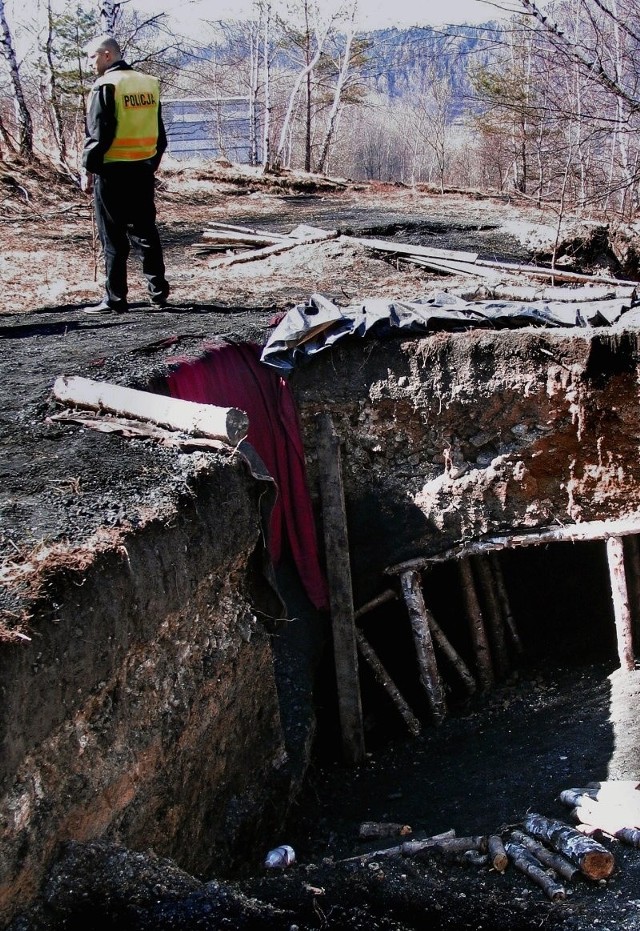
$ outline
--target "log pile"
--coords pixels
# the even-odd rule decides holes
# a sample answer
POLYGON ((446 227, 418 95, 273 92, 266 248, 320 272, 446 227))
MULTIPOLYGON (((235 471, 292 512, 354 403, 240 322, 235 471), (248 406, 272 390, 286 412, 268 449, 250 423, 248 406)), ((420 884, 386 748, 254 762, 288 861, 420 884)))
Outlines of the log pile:
MULTIPOLYGON (((427 864, 434 857, 444 858, 449 864, 484 869, 501 876, 510 868, 521 873, 542 890, 552 902, 560 902, 567 897, 567 884, 584 881, 604 885, 614 872, 616 865, 613 853, 600 842, 563 822, 530 812, 519 825, 511 826, 493 834, 483 835, 459 836, 453 830, 419 839, 408 839, 396 844, 369 851, 337 862, 366 864, 388 858, 410 858, 427 864)), ((360 826, 359 840, 411 833, 409 826, 386 822, 378 823, 367 822, 360 826)), ((567 790, 581 794, 586 790, 567 790)), ((623 787, 620 783, 614 791, 618 791, 623 787)))

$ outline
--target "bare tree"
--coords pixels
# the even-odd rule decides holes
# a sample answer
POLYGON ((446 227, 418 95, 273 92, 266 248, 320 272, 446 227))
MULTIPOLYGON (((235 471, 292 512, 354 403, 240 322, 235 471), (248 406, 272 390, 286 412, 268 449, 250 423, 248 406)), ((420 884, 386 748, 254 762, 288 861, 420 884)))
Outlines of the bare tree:
POLYGON ((27 159, 33 158, 33 128, 31 116, 26 103, 12 37, 6 17, 4 0, 0 0, 0 44, 9 68, 18 131, 19 153, 27 159))

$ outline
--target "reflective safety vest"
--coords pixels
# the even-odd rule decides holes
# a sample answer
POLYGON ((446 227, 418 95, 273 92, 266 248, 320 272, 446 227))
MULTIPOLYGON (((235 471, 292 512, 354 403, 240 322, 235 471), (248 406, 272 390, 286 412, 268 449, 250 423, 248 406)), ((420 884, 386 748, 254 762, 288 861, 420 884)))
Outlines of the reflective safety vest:
POLYGON ((159 81, 154 77, 129 69, 110 71, 98 78, 94 85, 95 90, 101 85, 110 84, 115 87, 115 102, 116 132, 112 143, 104 156, 104 162, 145 160, 153 157, 157 152, 159 100, 159 81))

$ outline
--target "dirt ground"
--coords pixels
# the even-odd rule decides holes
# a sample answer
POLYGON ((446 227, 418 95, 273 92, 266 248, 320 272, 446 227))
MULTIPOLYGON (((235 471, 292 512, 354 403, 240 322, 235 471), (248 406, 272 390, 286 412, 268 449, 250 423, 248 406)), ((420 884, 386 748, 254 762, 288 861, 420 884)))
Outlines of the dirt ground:
MULTIPOLYGON (((553 904, 511 868, 505 875, 444 862, 434 854, 422 860, 376 858, 344 864, 337 861, 372 849, 357 842, 357 828, 363 820, 407 822, 417 837, 454 828, 459 835, 495 832, 520 821, 529 809, 560 817, 559 790, 593 780, 640 777, 637 674, 621 677, 608 666, 589 665, 552 670, 530 670, 413 741, 398 736, 372 753, 363 767, 352 772, 337 763, 316 767, 283 837, 265 839, 265 847, 288 842, 297 850, 298 864, 278 874, 262 872, 259 851, 247 851, 247 875, 224 887, 189 879, 164 898, 155 879, 145 888, 141 869, 101 875, 94 869, 89 900, 70 863, 60 868, 38 913, 15 924, 16 929, 98 928, 211 929, 216 928, 347 929, 550 929, 640 931, 640 852, 610 840, 618 866, 610 881, 601 887, 579 879, 563 902, 553 904), (134 896, 131 876, 139 880, 134 896)), ((101 299, 100 268, 87 201, 71 184, 56 183, 42 170, 0 172, 0 289, 1 335, 12 342, 3 367, 5 398, 2 431, 5 477, 23 469, 26 484, 15 493, 28 497, 60 468, 54 461, 30 462, 28 451, 15 448, 14 416, 19 409, 41 410, 48 382, 64 368, 95 366, 101 377, 135 372, 147 378, 157 361, 154 349, 171 339, 176 352, 219 334, 262 340, 274 315, 318 291, 341 302, 375 296, 415 297, 444 281, 421 270, 394 267, 349 244, 335 242, 297 250, 256 264, 217 269, 199 252, 206 223, 213 219, 287 232, 299 223, 399 238, 523 259, 546 250, 555 236, 554 217, 491 199, 442 195, 387 186, 312 187, 290 179, 268 187, 252 175, 241 184, 219 171, 167 171, 160 180, 158 206, 172 295, 169 309, 150 315, 140 276, 131 265, 131 314, 98 322, 81 314, 84 304, 101 299)), ((20 511, 3 510, 5 537, 16 512, 25 538, 53 540, 96 530, 91 503, 111 494, 97 485, 80 503, 73 528, 56 525, 62 509, 40 514, 37 499, 20 511)), ((154 473, 142 452, 140 462, 122 466, 121 485, 144 473, 151 495, 154 473)), ((125 507, 114 498, 100 505, 116 527, 125 507)), ((162 876, 173 876, 176 868, 159 866, 162 876)))

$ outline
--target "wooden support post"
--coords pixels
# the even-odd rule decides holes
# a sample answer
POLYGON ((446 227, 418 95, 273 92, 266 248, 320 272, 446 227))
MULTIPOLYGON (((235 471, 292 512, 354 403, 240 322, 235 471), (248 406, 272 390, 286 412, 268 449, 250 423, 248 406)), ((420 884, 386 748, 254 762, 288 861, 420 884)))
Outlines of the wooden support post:
POLYGON ((633 645, 631 616, 629 606, 624 560, 623 542, 621 537, 610 537, 606 542, 606 547, 610 578, 619 657, 621 668, 631 672, 635 667, 635 661, 633 645))
POLYGON ((387 589, 377 596, 359 608, 355 612, 355 618, 357 619, 368 613, 378 607, 384 604, 397 599, 397 593, 391 589, 387 589))
POLYGON ((482 614, 478 600, 469 559, 464 557, 458 563, 467 615, 476 659, 478 678, 482 690, 487 690, 494 685, 494 676, 490 651, 482 614))
POLYGON ((638 536, 634 535, 624 537, 625 566, 627 573, 629 603, 632 621, 633 644, 640 644, 640 548, 638 536))
POLYGON ((469 696, 477 691, 477 686, 475 681, 464 661, 457 652, 450 642, 430 611, 425 608, 429 627, 435 642, 458 674, 469 696))
POLYGON ((362 632, 356 628, 356 639, 359 652, 369 667, 375 679, 385 690, 394 704, 411 734, 416 737, 421 731, 420 722, 413 713, 383 665, 375 651, 362 632))
POLYGON ((505 625, 511 644, 518 655, 522 655, 524 650, 515 622, 512 612, 498 553, 495 552, 489 555, 489 559, 494 578, 497 593, 502 612, 505 625))
POLYGON ((358 673, 358 665, 346 516, 341 468, 340 445, 331 416, 327 411, 317 415, 317 441, 318 469, 322 502, 325 548, 329 587, 338 700, 344 757, 347 762, 356 765, 363 761, 365 752, 362 712, 358 673))
POLYGON ((410 570, 401 575, 402 591, 409 615, 416 649, 421 683, 427 696, 435 725, 440 724, 446 716, 446 707, 443 689, 438 670, 418 571, 410 570))
POLYGON ((491 567, 487 556, 482 555, 471 558, 481 587, 488 625, 496 674, 499 679, 505 678, 509 671, 509 662, 502 613, 498 598, 491 567))

